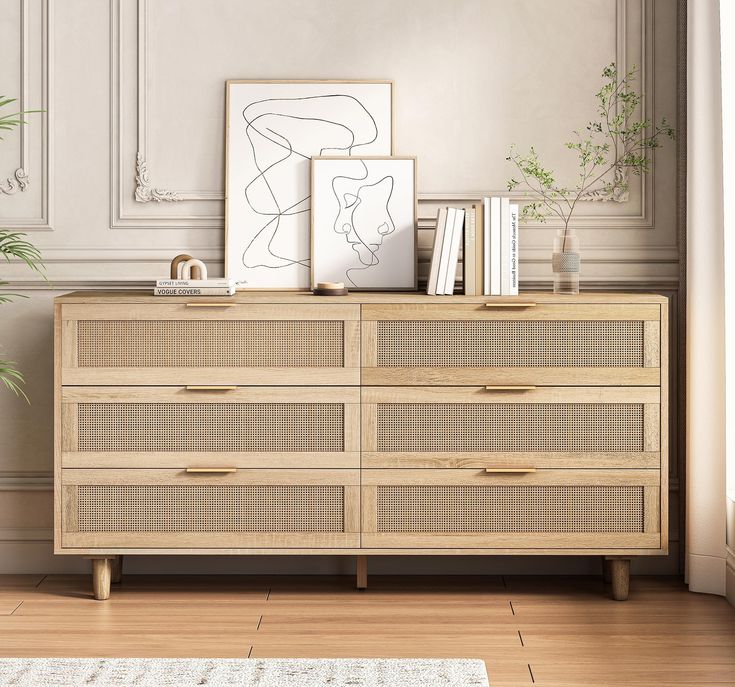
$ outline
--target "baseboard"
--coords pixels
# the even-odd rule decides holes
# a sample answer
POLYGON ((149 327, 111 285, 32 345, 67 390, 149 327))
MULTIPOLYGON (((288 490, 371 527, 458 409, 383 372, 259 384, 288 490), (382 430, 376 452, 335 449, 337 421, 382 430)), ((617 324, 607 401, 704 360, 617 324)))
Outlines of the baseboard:
POLYGON ((726 592, 726 562, 725 558, 695 554, 690 553, 688 557, 688 579, 689 591, 724 596, 726 592))
POLYGON ((729 603, 735 608, 735 551, 729 550, 726 565, 726 582, 725 580, 726 597, 729 603))
MULTIPOLYGON (((601 558, 596 556, 547 556, 541 557, 507 556, 498 557, 472 556, 376 556, 369 559, 370 574, 421 575, 594 575, 601 574, 601 558)), ((355 558, 349 556, 128 556, 125 563, 125 571, 129 574, 287 574, 327 575, 354 574, 355 558)), ((52 541, 0 541, 0 574, 40 574, 89 573, 89 562, 80 556, 54 556, 52 541)), ((678 575, 678 550, 675 545, 667 557, 644 557, 634 560, 631 570, 634 575, 678 575)))

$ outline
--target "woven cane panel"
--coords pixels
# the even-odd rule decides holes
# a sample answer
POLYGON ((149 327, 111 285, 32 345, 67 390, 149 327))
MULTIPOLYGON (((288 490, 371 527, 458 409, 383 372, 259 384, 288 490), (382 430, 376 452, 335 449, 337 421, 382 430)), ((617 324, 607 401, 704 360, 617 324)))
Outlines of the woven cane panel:
POLYGON ((643 322, 639 321, 381 321, 377 323, 377 367, 642 367, 644 363, 644 347, 643 322))
POLYGON ((78 407, 78 451, 132 451, 136 452, 153 451, 277 452, 340 452, 344 450, 344 405, 340 403, 80 403, 78 407))
POLYGON ((78 324, 78 363, 80 367, 342 367, 344 362, 343 351, 343 321, 252 321, 184 320, 180 321, 112 320, 80 320, 78 324))
POLYGON ((80 532, 344 532, 344 488, 340 486, 202 485, 100 486, 84 485, 78 487, 78 523, 80 532))
POLYGON ((435 532, 439 533, 506 532, 619 533, 644 532, 644 502, 643 487, 597 486, 382 486, 377 488, 377 532, 435 532))
POLYGON ((506 403, 416 404, 377 404, 377 447, 380 452, 638 452, 644 450, 643 404, 551 403, 526 404, 506 403))

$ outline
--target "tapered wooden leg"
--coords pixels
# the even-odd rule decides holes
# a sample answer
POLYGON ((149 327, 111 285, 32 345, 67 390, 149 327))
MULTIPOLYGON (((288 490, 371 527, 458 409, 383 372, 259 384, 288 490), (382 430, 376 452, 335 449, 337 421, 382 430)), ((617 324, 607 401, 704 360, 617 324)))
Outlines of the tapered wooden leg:
POLYGON ((609 561, 611 573, 612 591, 612 598, 619 601, 627 600, 629 595, 630 567, 630 559, 622 559, 614 558, 609 561))
POLYGON ((95 600, 105 600, 109 598, 112 573, 112 558, 100 558, 92 560, 93 568, 93 592, 95 600))
POLYGON ((357 589, 367 589, 367 556, 357 555, 357 562, 356 585, 357 589))
POLYGON ((112 564, 111 581, 113 584, 117 584, 121 582, 122 579, 123 561, 124 556, 120 555, 112 559, 112 564))
POLYGON ((610 584, 612 580, 611 571, 610 561, 603 557, 602 560, 603 576, 603 580, 605 584, 610 584))

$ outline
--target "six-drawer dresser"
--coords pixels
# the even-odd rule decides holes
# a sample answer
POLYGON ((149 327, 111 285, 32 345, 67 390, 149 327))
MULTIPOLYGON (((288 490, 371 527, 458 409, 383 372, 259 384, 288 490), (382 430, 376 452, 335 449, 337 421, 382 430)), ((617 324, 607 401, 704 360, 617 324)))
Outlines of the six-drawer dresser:
POLYGON ((416 293, 318 297, 305 293, 241 293, 231 298, 158 298, 142 292, 81 292, 56 299, 55 552, 92 558, 95 599, 107 598, 126 554, 338 554, 358 556, 358 587, 367 586, 366 555, 409 554, 560 554, 605 556, 615 599, 627 598, 630 557, 667 553, 668 462, 667 299, 656 295, 590 293, 577 296, 526 293, 519 297, 431 297, 416 293))

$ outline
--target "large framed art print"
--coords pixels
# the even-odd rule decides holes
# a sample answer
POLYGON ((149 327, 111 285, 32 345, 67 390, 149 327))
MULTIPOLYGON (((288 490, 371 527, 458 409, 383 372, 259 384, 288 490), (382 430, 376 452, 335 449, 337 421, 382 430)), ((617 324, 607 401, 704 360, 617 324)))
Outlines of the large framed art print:
POLYGON ((391 156, 394 151, 394 89, 392 81, 287 81, 233 80, 226 83, 226 210, 225 275, 234 278, 239 289, 309 289, 311 281, 310 228, 311 197, 310 170, 311 158, 317 156, 391 156))

